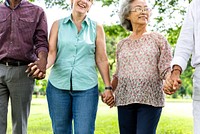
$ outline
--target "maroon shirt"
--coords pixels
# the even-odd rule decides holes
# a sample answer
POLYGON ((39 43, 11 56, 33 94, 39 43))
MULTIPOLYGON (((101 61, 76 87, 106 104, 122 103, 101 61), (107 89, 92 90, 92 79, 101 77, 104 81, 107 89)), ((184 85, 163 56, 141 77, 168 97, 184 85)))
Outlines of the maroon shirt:
POLYGON ((48 37, 47 23, 46 16, 42 8, 31 3, 25 0, 22 0, 20 4, 14 9, 9 8, 9 1, 7 1, 3 4, 0 4, 0 60, 4 58, 10 58, 12 59, 25 61, 32 62, 36 60, 38 52, 43 51, 48 52, 48 46, 47 35, 48 37))

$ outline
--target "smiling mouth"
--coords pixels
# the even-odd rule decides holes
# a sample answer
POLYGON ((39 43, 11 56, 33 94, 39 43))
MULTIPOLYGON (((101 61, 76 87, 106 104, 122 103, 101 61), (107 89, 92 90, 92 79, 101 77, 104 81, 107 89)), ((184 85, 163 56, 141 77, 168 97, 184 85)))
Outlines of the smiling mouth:
POLYGON ((78 6, 82 8, 86 8, 86 6, 82 4, 78 4, 78 6))
POLYGON ((147 20, 147 17, 141 16, 143 17, 138 17, 139 19, 143 19, 147 20))

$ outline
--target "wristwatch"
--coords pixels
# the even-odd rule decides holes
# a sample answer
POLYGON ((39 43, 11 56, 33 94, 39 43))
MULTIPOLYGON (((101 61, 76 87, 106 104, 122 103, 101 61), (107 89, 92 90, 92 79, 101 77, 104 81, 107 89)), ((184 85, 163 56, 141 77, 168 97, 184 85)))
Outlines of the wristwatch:
POLYGON ((105 86, 105 90, 112 90, 112 87, 111 86, 107 86, 106 88, 105 86))

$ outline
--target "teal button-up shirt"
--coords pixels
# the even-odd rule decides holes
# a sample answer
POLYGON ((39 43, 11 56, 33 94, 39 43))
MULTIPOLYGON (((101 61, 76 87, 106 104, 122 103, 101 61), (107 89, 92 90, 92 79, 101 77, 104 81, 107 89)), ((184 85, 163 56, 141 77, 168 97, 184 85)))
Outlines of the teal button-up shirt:
POLYGON ((93 21, 87 17, 86 17, 82 23, 82 28, 80 32, 78 33, 77 27, 75 25, 70 15, 69 17, 59 20, 58 38, 57 47, 57 57, 55 63, 52 68, 50 73, 49 80, 54 86, 60 89, 69 90, 70 90, 70 77, 72 80, 72 89, 75 90, 84 90, 89 89, 97 85, 98 81, 98 78, 96 70, 95 54, 96 28, 96 22, 93 21))

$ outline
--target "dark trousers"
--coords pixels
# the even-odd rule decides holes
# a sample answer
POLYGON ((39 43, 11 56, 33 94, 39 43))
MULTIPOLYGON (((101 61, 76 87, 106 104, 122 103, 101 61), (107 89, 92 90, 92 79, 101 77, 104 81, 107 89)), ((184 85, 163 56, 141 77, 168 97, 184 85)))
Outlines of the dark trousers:
POLYGON ((119 124, 120 134, 154 134, 156 133, 156 129, 159 121, 162 109, 162 107, 154 107, 149 105, 139 104, 129 104, 131 105, 122 106, 118 106, 118 118, 119 124))

